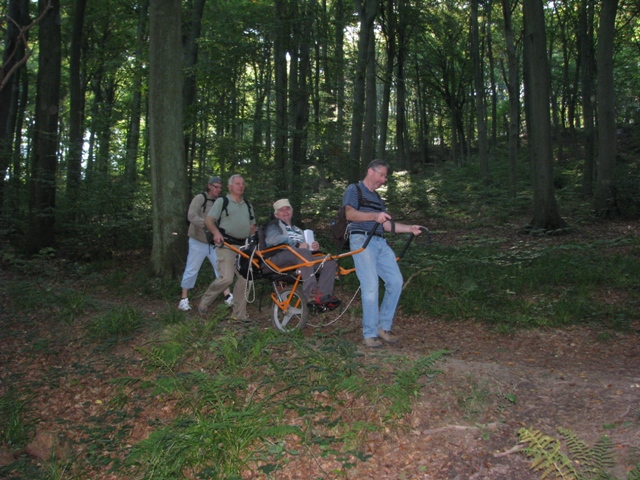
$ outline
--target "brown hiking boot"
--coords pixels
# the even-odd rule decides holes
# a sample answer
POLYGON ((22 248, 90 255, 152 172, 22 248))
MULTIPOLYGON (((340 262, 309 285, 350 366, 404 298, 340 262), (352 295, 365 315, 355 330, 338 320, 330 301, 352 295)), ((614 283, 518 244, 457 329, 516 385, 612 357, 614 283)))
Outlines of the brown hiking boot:
POLYGON ((390 331, 382 330, 378 329, 378 334, 379 338, 385 342, 390 344, 394 344, 398 342, 399 338, 390 331))
POLYGON ((379 348, 383 347, 383 343, 376 337, 370 337, 372 338, 368 338, 364 339, 364 343, 366 347, 371 348, 379 348))

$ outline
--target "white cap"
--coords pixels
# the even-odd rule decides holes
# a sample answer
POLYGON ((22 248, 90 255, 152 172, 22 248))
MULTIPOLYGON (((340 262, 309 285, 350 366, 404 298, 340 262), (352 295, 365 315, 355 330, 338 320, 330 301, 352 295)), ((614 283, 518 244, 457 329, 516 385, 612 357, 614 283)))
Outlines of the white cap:
POLYGON ((280 209, 284 207, 288 207, 292 208, 290 203, 288 199, 280 199, 273 204, 274 211, 276 212, 280 209))

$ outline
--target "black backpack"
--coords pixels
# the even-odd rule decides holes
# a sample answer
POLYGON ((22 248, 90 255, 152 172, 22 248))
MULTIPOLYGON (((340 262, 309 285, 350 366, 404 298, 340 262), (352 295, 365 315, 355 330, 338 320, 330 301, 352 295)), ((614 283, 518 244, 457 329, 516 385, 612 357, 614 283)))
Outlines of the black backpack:
MULTIPOLYGON (((204 198, 202 206, 202 210, 204 214, 207 204, 207 202, 215 202, 216 199, 211 199, 207 196, 205 192, 200 193, 204 198)), ((188 216, 190 204, 192 202, 190 202, 186 210, 185 215, 187 227, 191 226, 190 225, 190 222, 188 216)))
MULTIPOLYGON (((346 217, 346 206, 342 205, 338 210, 334 218, 330 224, 330 229, 333 242, 338 251, 343 250, 348 250, 348 228, 349 222, 346 217)), ((361 206, 365 206, 372 205, 370 201, 363 198, 361 187, 357 184, 355 184, 358 196, 358 206, 357 210, 359 210, 361 206)), ((381 197, 375 192, 379 199, 381 197)))

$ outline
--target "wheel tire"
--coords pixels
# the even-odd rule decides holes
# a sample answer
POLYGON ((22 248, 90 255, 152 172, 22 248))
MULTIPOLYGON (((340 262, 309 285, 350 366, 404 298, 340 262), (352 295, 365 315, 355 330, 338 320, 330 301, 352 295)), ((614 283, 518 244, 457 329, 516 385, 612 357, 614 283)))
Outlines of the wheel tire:
MULTIPOLYGON (((293 294, 294 297, 286 311, 281 310, 276 304, 273 304, 272 317, 272 322, 275 328, 280 331, 285 333, 292 332, 296 330, 302 330, 306 325, 309 316, 309 312, 306 299, 304 295, 296 290, 293 294)), ((291 293, 291 288, 287 288, 280 293, 282 299, 286 301, 291 293)))

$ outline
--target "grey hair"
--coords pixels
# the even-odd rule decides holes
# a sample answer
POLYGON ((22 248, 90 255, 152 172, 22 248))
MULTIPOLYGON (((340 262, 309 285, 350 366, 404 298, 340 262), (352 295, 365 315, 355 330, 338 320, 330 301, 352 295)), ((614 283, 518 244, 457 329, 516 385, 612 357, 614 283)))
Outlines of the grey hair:
POLYGON ((371 161, 367 167, 367 171, 369 169, 374 169, 374 170, 378 167, 382 167, 386 168, 388 173, 390 174, 391 172, 391 168, 388 163, 383 160, 379 159, 375 159, 371 161))
POLYGON ((228 185, 232 185, 235 178, 241 177, 239 178, 245 178, 240 174, 234 174, 230 176, 228 181, 228 185))

